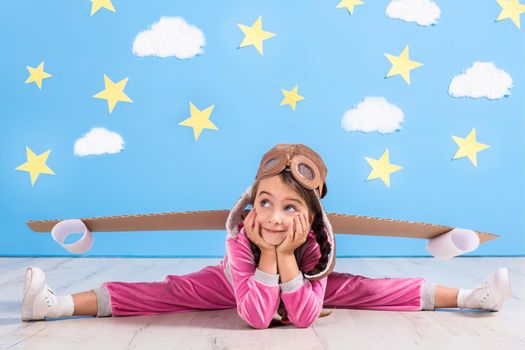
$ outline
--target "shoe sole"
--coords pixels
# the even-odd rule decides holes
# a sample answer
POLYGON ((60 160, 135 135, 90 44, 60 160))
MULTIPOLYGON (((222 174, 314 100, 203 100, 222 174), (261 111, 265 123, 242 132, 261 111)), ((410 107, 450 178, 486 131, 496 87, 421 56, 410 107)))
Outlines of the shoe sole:
POLYGON ((509 274, 507 268, 499 268, 496 273, 496 277, 495 279, 497 287, 503 292, 501 292, 502 296, 501 301, 493 306, 491 309, 493 311, 498 311, 506 300, 512 297, 512 291, 510 283, 509 274), (499 287, 503 287, 502 289, 499 287))
POLYGON ((21 315, 22 321, 26 321, 35 320, 33 317, 33 306, 36 295, 45 287, 45 279, 43 271, 38 268, 34 267, 29 267, 26 271, 25 277, 24 290, 24 295, 22 303, 22 311, 21 315))
POLYGON ((505 299, 513 297, 512 296, 512 290, 511 286, 510 281, 508 270, 507 268, 500 268, 501 274, 501 280, 503 283, 505 287, 503 294, 503 296, 505 299))

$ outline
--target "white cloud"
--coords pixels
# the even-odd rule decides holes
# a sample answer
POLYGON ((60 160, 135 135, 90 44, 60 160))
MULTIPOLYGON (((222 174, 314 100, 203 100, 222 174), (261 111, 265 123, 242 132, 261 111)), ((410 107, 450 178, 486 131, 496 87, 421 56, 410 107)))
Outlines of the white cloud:
POLYGON ((430 0, 392 0, 387 6, 385 13, 386 16, 393 19, 399 19, 408 22, 415 22, 419 25, 424 26, 428 26, 437 23, 437 19, 439 18, 441 13, 440 9, 436 3, 430 0))
POLYGON ((107 153, 110 154, 114 154, 120 152, 123 148, 124 140, 119 134, 110 131, 104 128, 92 128, 88 133, 84 135, 75 142, 74 149, 74 154, 78 156, 99 155, 107 153))
POLYGON ((496 67, 494 63, 490 62, 480 62, 478 61, 461 74, 454 76, 449 86, 449 94, 453 97, 465 97, 478 98, 485 97, 489 99, 499 99, 509 94, 512 87, 512 77, 505 71, 496 67))
POLYGON ((341 120, 341 128, 345 131, 350 131, 372 132, 376 131, 380 133, 391 133, 401 128, 404 118, 402 110, 395 105, 390 103, 383 97, 374 97, 368 96, 362 101, 356 107, 346 111, 341 120))
POLYGON ((188 24, 182 17, 161 17, 159 21, 155 23, 147 30, 140 32, 135 38, 133 45, 133 53, 138 56, 142 57, 147 56, 157 56, 162 58, 174 56, 180 59, 188 59, 204 52, 202 49, 205 45, 205 38, 203 33, 198 27, 188 24))

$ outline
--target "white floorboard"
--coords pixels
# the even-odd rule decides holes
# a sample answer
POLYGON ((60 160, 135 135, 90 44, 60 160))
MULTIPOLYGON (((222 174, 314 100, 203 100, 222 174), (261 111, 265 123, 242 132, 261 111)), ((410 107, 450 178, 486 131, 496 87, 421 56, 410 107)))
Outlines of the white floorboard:
POLYGON ((162 281, 167 274, 186 274, 217 263, 221 259, 132 259, 110 258, 0 258, 0 349, 251 349, 270 349, 286 347, 292 349, 423 349, 525 349, 525 258, 484 258, 459 257, 448 260, 439 260, 431 258, 338 258, 335 270, 373 277, 422 277, 433 283, 456 288, 472 288, 497 268, 509 267, 513 296, 499 312, 484 312, 453 309, 439 309, 435 311, 411 312, 339 309, 327 317, 319 318, 310 328, 298 329, 291 325, 259 330, 253 329, 237 316, 236 310, 204 311, 162 315, 100 318, 90 317, 75 317, 33 322, 21 322, 20 317, 24 273, 27 266, 38 266, 46 272, 47 282, 58 294, 69 294, 92 289, 107 281, 162 281))

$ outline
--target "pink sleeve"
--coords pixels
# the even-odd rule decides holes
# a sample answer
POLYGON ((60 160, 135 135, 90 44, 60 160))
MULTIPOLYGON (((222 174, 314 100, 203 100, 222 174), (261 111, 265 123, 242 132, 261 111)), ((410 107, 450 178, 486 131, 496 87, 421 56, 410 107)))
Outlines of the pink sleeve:
POLYGON ((300 273, 292 280, 280 284, 281 290, 281 296, 287 311, 289 320, 297 327, 308 327, 316 320, 322 310, 327 280, 327 276, 319 280, 311 281, 306 279, 301 271, 308 272, 315 267, 321 256, 319 244, 316 242, 315 235, 312 230, 307 239, 307 245, 303 254, 302 262, 300 268, 300 273))
POLYGON ((255 328, 267 328, 269 325, 279 305, 280 300, 279 275, 268 274, 258 269, 255 265, 254 257, 251 251, 248 238, 246 236, 243 227, 235 239, 228 237, 226 241, 226 247, 230 269, 237 306, 237 310, 240 317, 255 328))

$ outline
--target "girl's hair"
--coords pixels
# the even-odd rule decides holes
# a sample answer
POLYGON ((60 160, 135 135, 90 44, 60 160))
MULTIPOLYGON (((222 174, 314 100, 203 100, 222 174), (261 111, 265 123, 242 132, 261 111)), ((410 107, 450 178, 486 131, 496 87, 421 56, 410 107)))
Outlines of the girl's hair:
MULTIPOLYGON (((306 189, 295 180, 289 171, 282 171, 278 175, 284 183, 292 187, 306 202, 309 209, 309 212, 314 214, 312 224, 312 228, 316 236, 316 240, 320 246, 321 258, 311 271, 306 271, 307 274, 314 275, 322 271, 326 268, 328 261, 328 257, 330 250, 328 239, 324 224, 322 210, 316 194, 313 190, 306 189)), ((261 253, 259 247, 249 240, 251 250, 254 255, 256 267, 259 263, 261 253)), ((257 191, 260 181, 260 179, 255 182, 250 200, 250 203, 254 204, 257 191)), ((321 199, 325 196, 327 191, 324 185, 321 199)), ((296 255, 296 259, 298 259, 297 253, 300 247, 295 250, 296 255)))

